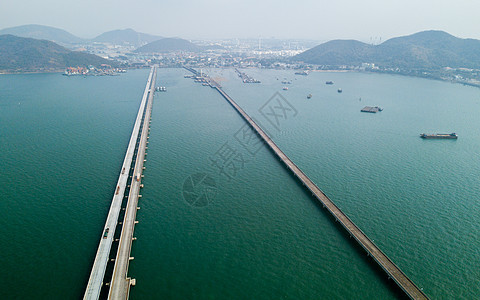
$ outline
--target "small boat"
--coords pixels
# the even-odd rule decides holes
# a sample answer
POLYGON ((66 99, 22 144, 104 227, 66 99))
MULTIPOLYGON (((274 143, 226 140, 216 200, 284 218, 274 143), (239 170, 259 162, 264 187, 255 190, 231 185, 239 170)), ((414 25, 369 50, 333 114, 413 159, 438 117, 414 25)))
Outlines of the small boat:
POLYGON ((283 87, 283 90, 288 90, 288 87, 283 87))
POLYGON ((312 98, 312 94, 308 94, 307 96, 307 100, 308 99, 312 98))
POLYGON ((362 110, 361 108, 361 112, 374 113, 376 113, 382 111, 383 109, 377 106, 373 107, 369 106, 365 106, 362 110))
POLYGON ((342 93, 342 89, 340 87, 337 91, 338 93, 342 93))
POLYGON ((333 81, 326 81, 326 84, 329 85, 333 85, 333 81))

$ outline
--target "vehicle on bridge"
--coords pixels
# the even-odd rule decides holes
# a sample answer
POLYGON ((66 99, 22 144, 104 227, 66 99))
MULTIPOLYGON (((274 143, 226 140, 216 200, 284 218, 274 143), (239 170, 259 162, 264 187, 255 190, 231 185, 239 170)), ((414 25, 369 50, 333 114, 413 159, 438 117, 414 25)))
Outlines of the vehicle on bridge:
POLYGON ((108 237, 109 229, 110 228, 106 228, 104 234, 103 235, 103 239, 106 239, 108 237))

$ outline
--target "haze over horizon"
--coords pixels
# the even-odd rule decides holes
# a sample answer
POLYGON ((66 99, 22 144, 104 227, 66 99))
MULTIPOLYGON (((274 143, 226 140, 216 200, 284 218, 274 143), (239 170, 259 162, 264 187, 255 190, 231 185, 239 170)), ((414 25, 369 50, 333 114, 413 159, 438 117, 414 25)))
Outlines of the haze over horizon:
POLYGON ((234 1, 206 0, 201 1, 185 0, 167 0, 160 2, 152 0, 140 0, 134 3, 125 0, 111 1, 100 1, 89 0, 74 2, 55 0, 34 1, 30 0, 23 1, 3 0, 0 12, 0 29, 29 24, 37 24, 57 27, 83 38, 92 38, 104 32, 117 29, 132 28, 137 31, 155 35, 196 39, 237 38, 285 38, 318 40, 343 39, 356 39, 369 42, 371 38, 376 38, 376 42, 425 30, 442 30, 458 37, 480 39, 478 11, 480 11, 480 2, 461 0, 453 2, 444 0, 436 1, 393 0, 388 2, 377 0, 368 0, 360 2, 348 0, 329 1, 302 0, 281 2, 270 0, 260 2, 251 0, 234 1))

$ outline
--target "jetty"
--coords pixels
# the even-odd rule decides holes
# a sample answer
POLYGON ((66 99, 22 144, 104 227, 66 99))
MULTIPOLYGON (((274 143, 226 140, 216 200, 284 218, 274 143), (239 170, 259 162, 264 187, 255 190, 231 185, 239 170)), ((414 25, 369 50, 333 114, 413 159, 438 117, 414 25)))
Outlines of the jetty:
POLYGON ((348 233, 352 237, 356 240, 358 244, 362 247, 385 272, 389 278, 394 280, 399 287, 412 299, 428 299, 421 289, 416 286, 387 255, 380 250, 380 249, 337 205, 325 195, 317 185, 288 157, 274 142, 258 124, 212 79, 210 79, 210 86, 216 89, 224 99, 228 101, 231 105, 263 140, 273 152, 285 165, 302 183, 323 206, 348 233))
POLYGON ((243 83, 261 83, 260 81, 248 75, 244 72, 242 72, 237 68, 235 68, 235 70, 238 75, 242 80, 243 83))
POLYGON ((128 264, 131 259, 130 254, 131 244, 134 239, 133 232, 138 204, 139 190, 142 186, 141 182, 145 154, 149 131, 150 115, 152 106, 156 76, 156 67, 152 67, 147 82, 137 115, 113 197, 105 225, 101 235, 97 251, 84 296, 85 300, 99 299, 103 287, 109 286, 109 299, 128 299, 129 288, 135 281, 127 277, 128 264), (113 273, 110 282, 105 282, 107 276, 106 271, 112 249, 112 243, 119 241, 113 273), (124 217, 120 222, 120 214, 127 190, 128 194, 124 217), (115 240, 115 232, 118 224, 122 224, 120 238, 115 240), (131 182, 127 185, 130 178, 131 182))

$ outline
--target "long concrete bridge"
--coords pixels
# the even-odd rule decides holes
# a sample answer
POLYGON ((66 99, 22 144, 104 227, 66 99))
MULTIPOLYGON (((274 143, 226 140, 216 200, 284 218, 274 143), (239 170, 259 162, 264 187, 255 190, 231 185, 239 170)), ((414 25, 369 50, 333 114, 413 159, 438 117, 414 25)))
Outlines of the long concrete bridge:
POLYGON ((148 137, 149 139, 149 126, 152 108, 154 84, 154 79, 149 95, 143 123, 141 135, 138 147, 137 155, 129 193, 124 219, 122 223, 122 229, 118 248, 109 292, 108 299, 128 299, 130 286, 134 284, 134 281, 128 277, 128 271, 129 261, 133 259, 130 255, 132 243, 134 239, 133 234, 136 222, 136 214, 138 207, 138 202, 140 190, 142 186, 141 182, 143 167, 145 160, 145 153, 148 137))
MULTIPOLYGON (((285 154, 263 130, 220 86, 217 82, 210 78, 205 79, 210 85, 210 87, 215 88, 233 107, 249 124, 292 173, 302 182, 304 186, 310 190, 312 194, 331 214, 358 243, 375 261, 387 274, 389 278, 393 279, 402 290, 412 299, 428 299, 428 297, 413 283, 387 255, 382 252, 379 248, 349 217, 326 196, 308 176, 285 154)), ((192 71, 190 67, 185 69, 192 71)), ((198 73, 193 70, 194 75, 198 73)))
POLYGON ((126 299, 130 285, 130 280, 127 276, 128 264, 130 257, 130 251, 133 238, 133 231, 141 181, 145 152, 148 136, 149 124, 156 77, 156 67, 152 67, 150 72, 142 99, 135 122, 119 177, 104 228, 100 239, 98 248, 84 296, 85 300, 99 299, 103 285, 110 285, 109 297, 112 299, 126 299), (124 217, 122 224, 122 229, 111 282, 105 282, 105 275, 115 235, 115 230, 119 221, 120 212, 130 176, 132 177, 128 199, 124 217), (132 174, 132 164, 135 159, 135 166, 132 174))

